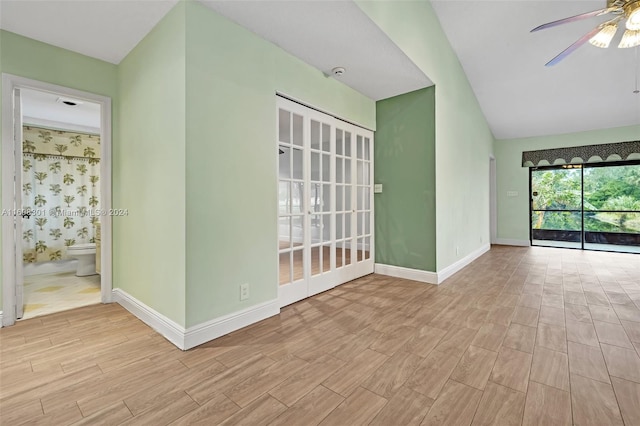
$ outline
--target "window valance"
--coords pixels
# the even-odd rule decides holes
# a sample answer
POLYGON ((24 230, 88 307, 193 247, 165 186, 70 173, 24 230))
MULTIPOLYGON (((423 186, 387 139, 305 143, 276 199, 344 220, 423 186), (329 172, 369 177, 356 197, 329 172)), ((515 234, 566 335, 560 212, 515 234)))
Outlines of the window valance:
POLYGON ((625 142, 571 147, 530 151, 524 151, 522 154, 522 167, 532 167, 561 164, 579 164, 593 162, 620 161, 627 160, 640 159, 640 140, 625 142))

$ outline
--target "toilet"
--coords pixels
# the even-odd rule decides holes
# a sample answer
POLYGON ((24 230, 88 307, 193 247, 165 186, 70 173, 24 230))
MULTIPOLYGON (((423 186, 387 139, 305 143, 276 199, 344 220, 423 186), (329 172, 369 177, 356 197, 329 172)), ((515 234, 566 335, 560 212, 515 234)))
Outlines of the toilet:
POLYGON ((95 243, 91 243, 87 244, 80 244, 71 246, 67 248, 67 253, 70 257, 78 260, 76 276, 87 276, 96 274, 96 247, 95 243))

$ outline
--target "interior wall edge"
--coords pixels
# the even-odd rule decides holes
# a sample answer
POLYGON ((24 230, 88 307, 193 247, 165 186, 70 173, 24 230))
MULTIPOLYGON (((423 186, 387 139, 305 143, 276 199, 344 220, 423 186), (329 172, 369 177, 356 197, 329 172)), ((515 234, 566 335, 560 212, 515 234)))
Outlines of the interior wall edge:
POLYGON ((399 266, 377 263, 375 263, 375 273, 377 274, 400 278, 432 284, 438 284, 438 274, 435 272, 416 269, 399 266))
POLYGON ((268 318, 280 313, 279 303, 277 299, 270 300, 227 315, 222 316, 203 323, 186 328, 160 313, 121 289, 117 288, 113 290, 113 300, 165 338, 181 350, 187 350, 268 318))
POLYGON ((444 281, 458 272, 488 251, 490 250, 491 246, 488 242, 472 252, 461 259, 443 269, 438 272, 438 283, 443 283, 444 281))
POLYGON ((112 290, 113 295, 112 300, 120 305, 132 314, 164 337, 169 341, 179 348, 184 350, 184 342, 185 328, 132 296, 120 288, 116 288, 112 290))

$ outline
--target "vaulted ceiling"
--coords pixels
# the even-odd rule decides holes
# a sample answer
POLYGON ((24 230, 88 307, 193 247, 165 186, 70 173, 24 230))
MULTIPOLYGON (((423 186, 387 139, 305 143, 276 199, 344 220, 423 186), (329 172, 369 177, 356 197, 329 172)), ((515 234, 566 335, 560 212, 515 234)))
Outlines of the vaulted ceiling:
POLYGON ((204 4, 230 19, 249 29, 261 37, 277 45, 328 75, 334 67, 344 67, 346 71, 339 80, 374 100, 383 99, 433 85, 431 81, 352 1, 229 1, 201 0, 204 4))
MULTIPOLYGON (((277 45, 328 75, 334 67, 345 67, 346 73, 339 78, 342 82, 374 100, 379 100, 429 86, 433 84, 381 30, 351 1, 203 1, 203 4, 277 45)), ((43 1, 1 0, 0 5, 0 28, 109 62, 118 64, 179 0, 147 0, 43 1)))
POLYGON ((605 7, 606 0, 590 1, 463 1, 433 0, 432 2, 442 26, 466 73, 495 137, 501 139, 557 134, 640 124, 640 94, 633 93, 638 75, 638 49, 617 49, 618 37, 607 50, 587 44, 553 67, 544 67, 548 61, 607 18, 603 16, 567 24, 535 33, 528 32, 540 24, 605 7))
MULTIPOLYGON (((555 134, 640 124, 640 94, 632 94, 638 73, 637 49, 599 49, 587 44, 555 67, 543 67, 546 62, 606 18, 598 17, 532 34, 528 30, 542 23, 604 7, 606 1, 532 1, 528 0, 490 1, 431 0, 444 30, 468 77, 494 135, 499 139, 555 134)), ((348 69, 341 78, 343 82, 373 99, 381 99, 431 85, 431 81, 351 1, 218 1, 202 0, 204 4, 328 74, 337 65, 348 69)), ((45 1, 1 0, 0 5, 0 28, 116 64, 120 62, 175 4, 178 0, 149 0, 45 1)))
POLYGON ((151 1, 137 0, 122 1, 118 0, 67 1, 61 0, 37 1, 14 0, 1 0, 0 5, 0 28, 37 40, 109 62, 117 64, 138 44, 179 0, 155 0, 151 1))

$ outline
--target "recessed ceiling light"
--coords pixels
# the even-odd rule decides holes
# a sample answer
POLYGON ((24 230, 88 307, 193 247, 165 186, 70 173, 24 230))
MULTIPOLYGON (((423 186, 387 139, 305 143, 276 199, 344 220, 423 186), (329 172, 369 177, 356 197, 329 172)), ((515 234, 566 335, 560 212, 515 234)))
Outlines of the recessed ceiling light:
POLYGON ((69 106, 77 106, 83 104, 83 102, 79 100, 70 98, 60 97, 58 98, 57 98, 56 102, 59 103, 69 106))

